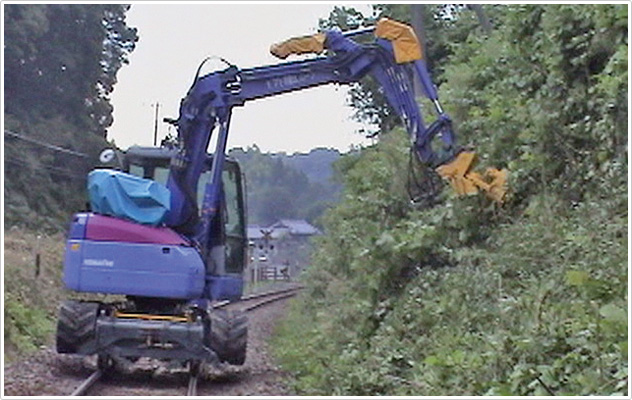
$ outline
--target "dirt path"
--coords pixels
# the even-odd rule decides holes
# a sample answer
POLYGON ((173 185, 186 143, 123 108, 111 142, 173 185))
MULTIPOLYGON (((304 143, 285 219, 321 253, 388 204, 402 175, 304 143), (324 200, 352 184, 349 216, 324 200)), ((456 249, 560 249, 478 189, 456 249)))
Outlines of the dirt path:
MULTIPOLYGON (((223 366, 218 369, 206 369, 198 384, 198 396, 234 396, 249 395, 253 396, 292 395, 283 383, 285 375, 274 363, 267 342, 271 335, 276 324, 285 313, 287 301, 281 301, 264 307, 249 315, 249 329, 248 346, 246 363, 241 367, 223 366)), ((45 348, 23 361, 4 366, 4 396, 67 396, 86 378, 95 370, 95 357, 80 357, 55 354, 54 349, 45 348)), ((128 370, 116 373, 97 384, 89 394, 93 396, 185 396, 188 376, 185 370, 167 370, 162 363, 141 360, 140 365, 134 365, 128 370)))

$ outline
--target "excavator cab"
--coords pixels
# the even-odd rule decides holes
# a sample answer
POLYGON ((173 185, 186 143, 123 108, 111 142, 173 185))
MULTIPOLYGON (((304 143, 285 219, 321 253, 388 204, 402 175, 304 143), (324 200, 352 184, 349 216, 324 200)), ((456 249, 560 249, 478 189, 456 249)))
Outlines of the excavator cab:
MULTIPOLYGON (((221 218, 224 226, 225 242, 225 261, 223 266, 215 266, 215 275, 225 275, 237 279, 241 279, 241 275, 247 265, 246 213, 244 184, 239 162, 226 156, 222 176, 224 199, 221 218)), ((164 148, 132 146, 125 153, 122 164, 124 172, 166 185, 169 173, 169 164, 176 149, 164 148)), ((198 205, 203 203, 205 187, 211 177, 212 155, 208 153, 204 169, 198 181, 196 197, 198 205)))

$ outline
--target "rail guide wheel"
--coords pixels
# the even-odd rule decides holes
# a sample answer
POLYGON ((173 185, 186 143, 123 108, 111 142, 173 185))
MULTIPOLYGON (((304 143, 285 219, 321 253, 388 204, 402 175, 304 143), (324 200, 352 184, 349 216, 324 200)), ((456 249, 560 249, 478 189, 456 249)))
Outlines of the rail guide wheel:
POLYGON ((105 372, 110 372, 114 369, 116 364, 114 358, 108 355, 104 354, 98 354, 97 357, 97 368, 102 371, 105 372))
POLYGON ((192 377, 198 377, 200 374, 202 370, 202 363, 198 360, 192 360, 187 363, 188 365, 189 375, 192 377))

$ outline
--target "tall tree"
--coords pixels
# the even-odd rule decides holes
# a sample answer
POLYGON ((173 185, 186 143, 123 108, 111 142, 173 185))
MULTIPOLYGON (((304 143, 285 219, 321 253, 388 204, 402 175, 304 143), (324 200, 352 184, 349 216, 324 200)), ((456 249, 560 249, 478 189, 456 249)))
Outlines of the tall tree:
POLYGON ((108 97, 116 81, 116 73, 127 60, 128 54, 133 50, 138 37, 135 29, 125 26, 125 12, 129 9, 129 5, 111 5, 29 4, 10 4, 5 6, 5 112, 20 119, 47 118, 57 115, 64 115, 79 128, 103 136, 112 119, 108 97))
POLYGON ((6 172, 4 185, 7 223, 27 223, 40 227, 42 219, 47 219, 49 226, 66 219, 68 214, 84 205, 85 173, 91 168, 99 150, 106 145, 105 130, 112 122, 112 109, 109 98, 116 81, 116 74, 134 48, 138 38, 136 30, 125 25, 125 14, 130 6, 119 4, 4 4, 4 98, 5 126, 11 133, 5 133, 5 152, 6 172), (61 147, 71 151, 58 151, 61 147))
POLYGON ((507 164, 512 172, 514 193, 517 198, 527 198, 532 192, 555 189, 574 204, 586 196, 604 195, 617 188, 625 177, 627 150, 628 14, 625 5, 595 5, 504 5, 504 12, 488 41, 473 35, 452 59, 446 75, 452 79, 445 84, 445 92, 452 101, 446 102, 464 137, 474 140, 480 155, 495 165, 507 164))
MULTIPOLYGON (((479 20, 463 6, 455 5, 428 4, 424 5, 414 4, 375 4, 371 15, 367 16, 352 8, 335 7, 327 18, 320 21, 320 25, 322 29, 338 28, 344 31, 355 28, 361 25, 372 25, 378 18, 387 17, 411 24, 416 28, 423 26, 422 38, 426 60, 434 81, 438 86, 443 83, 444 64, 447 64, 447 59, 454 51, 455 46, 465 41, 470 32, 477 30, 480 26, 479 20)), ((378 86, 371 78, 366 77, 359 84, 353 85, 349 93, 349 102, 355 109, 354 117, 361 121, 376 125, 382 133, 388 131, 399 124, 399 118, 392 112, 378 86)))

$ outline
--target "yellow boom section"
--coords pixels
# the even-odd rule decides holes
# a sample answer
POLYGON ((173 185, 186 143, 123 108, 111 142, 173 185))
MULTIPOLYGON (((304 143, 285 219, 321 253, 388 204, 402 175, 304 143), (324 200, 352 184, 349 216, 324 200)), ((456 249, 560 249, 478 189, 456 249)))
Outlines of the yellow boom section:
POLYGON ((423 58, 423 53, 421 45, 412 27, 408 25, 386 18, 381 18, 376 25, 375 34, 376 37, 386 39, 392 42, 396 62, 400 64, 418 60, 423 58))
MULTIPOLYGON (((381 18, 377 23, 375 27, 374 33, 376 37, 388 40, 392 42, 396 62, 400 64, 414 61, 423 58, 423 53, 421 45, 412 28, 408 25, 386 18, 381 18)), ((291 38, 280 43, 274 44, 270 47, 270 53, 279 59, 284 59, 293 54, 320 54, 325 50, 326 33, 318 33, 313 35, 291 38)))
POLYGON ((284 59, 293 54, 306 54, 313 53, 318 54, 323 51, 326 38, 325 33, 319 33, 314 35, 292 38, 280 43, 274 44, 270 47, 270 53, 278 58, 284 59))
POLYGON ((449 181, 455 192, 459 195, 474 195, 481 191, 487 196, 498 203, 503 203, 507 190, 508 171, 505 169, 488 168, 483 175, 477 172, 471 171, 476 160, 476 153, 463 151, 450 163, 440 166, 436 170, 440 176, 449 181))

